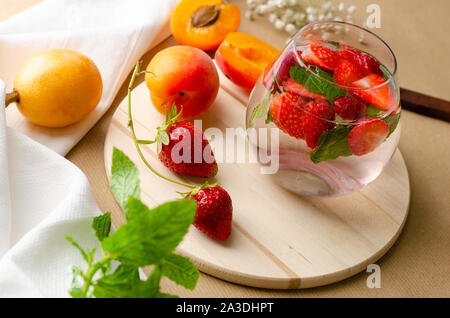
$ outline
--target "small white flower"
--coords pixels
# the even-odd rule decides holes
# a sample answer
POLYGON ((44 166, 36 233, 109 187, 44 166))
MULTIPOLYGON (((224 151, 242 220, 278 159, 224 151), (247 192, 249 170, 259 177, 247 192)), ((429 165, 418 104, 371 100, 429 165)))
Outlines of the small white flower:
POLYGON ((352 6, 348 7, 347 11, 349 14, 353 14, 356 10, 356 6, 354 5, 350 5, 352 6))
POLYGON ((294 11, 292 9, 288 8, 284 13, 284 17, 285 16, 289 18, 293 17, 294 15, 294 11))
POLYGON ((252 21, 254 17, 253 16, 253 12, 251 11, 246 11, 245 14, 245 18, 246 18, 251 21, 252 21))
POLYGON ((330 11, 328 14, 327 12, 326 19, 327 20, 332 20, 333 19, 333 15, 330 11))
POLYGON ((310 15, 312 14, 316 14, 318 10, 317 9, 317 8, 310 6, 308 6, 305 11, 306 11, 306 13, 310 15))
POLYGON ((248 8, 252 10, 256 8, 257 4, 258 4, 256 0, 247 0, 247 4, 248 8))
POLYGON ((296 0, 289 0, 288 4, 289 2, 289 5, 294 6, 298 4, 298 1, 296 0))
POLYGON ((315 22, 316 20, 316 16, 313 14, 309 14, 307 18, 309 22, 315 22))
POLYGON ((338 7, 338 11, 342 12, 343 11, 345 10, 345 4, 341 2, 342 3, 339 3, 338 7))
POLYGON ((266 5, 260 4, 262 5, 258 5, 255 10, 256 13, 260 15, 262 15, 266 13, 266 9, 267 9, 266 5))
POLYGON ((318 21, 322 21, 325 20, 325 15, 324 14, 320 14, 318 17, 318 21))
POLYGON ((296 32, 296 26, 293 24, 290 23, 285 26, 285 31, 291 35, 294 35, 296 32))
POLYGON ((285 22, 279 19, 277 19, 274 24, 275 28, 280 30, 284 28, 285 24, 285 22))
POLYGON ((324 11, 327 11, 331 9, 332 7, 332 3, 329 1, 325 2, 322 6, 322 10, 324 11))
POLYGON ((268 18, 269 22, 274 23, 275 21, 278 17, 275 13, 271 13, 268 18))

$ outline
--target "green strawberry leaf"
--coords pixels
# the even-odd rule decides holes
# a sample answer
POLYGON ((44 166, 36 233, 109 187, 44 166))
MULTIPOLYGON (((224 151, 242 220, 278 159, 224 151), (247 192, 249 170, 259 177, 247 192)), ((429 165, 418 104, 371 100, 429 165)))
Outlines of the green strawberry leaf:
MULTIPOLYGON (((128 223, 122 226, 114 233, 102 241, 103 250, 110 253, 110 258, 121 261, 123 265, 138 266, 142 266, 160 263, 163 258, 172 253, 176 246, 180 243, 194 219, 197 207, 195 201, 190 199, 184 199, 165 203, 145 213, 141 211, 137 213, 131 211, 132 218, 128 223)), ((135 206, 145 206, 133 201, 139 201, 140 200, 130 197, 128 207, 135 206)))
POLYGON ((164 130, 160 131, 159 132, 159 138, 164 145, 168 145, 170 143, 170 139, 169 136, 165 130, 163 131, 164 130))
POLYGON ((108 212, 104 214, 99 216, 98 216, 93 219, 92 226, 99 241, 101 241, 106 237, 108 236, 110 231, 111 225, 111 212, 108 212))
POLYGON ((198 280, 199 276, 199 272, 189 259, 180 255, 174 254, 170 254, 162 260, 160 264, 163 275, 167 277, 179 285, 184 287, 190 290, 194 290, 198 280))
POLYGON ((335 159, 342 156, 351 156, 352 154, 349 148, 348 143, 348 135, 352 129, 352 126, 339 125, 334 128, 323 133, 322 134, 319 139, 317 148, 310 153, 310 157, 313 162, 317 164, 323 161, 335 159))
POLYGON ((394 131, 398 125, 400 118, 400 113, 398 113, 384 118, 383 121, 385 121, 389 126, 389 133, 386 138, 386 139, 390 137, 390 136, 394 131))
MULTIPOLYGON (((112 166, 111 170, 110 187, 114 195, 121 206, 124 207, 127 202, 129 197, 132 196, 136 198, 140 198, 140 188, 139 173, 137 168, 133 162, 121 151, 114 147, 113 152, 112 166)), ((124 212, 127 214, 127 211, 124 212)))

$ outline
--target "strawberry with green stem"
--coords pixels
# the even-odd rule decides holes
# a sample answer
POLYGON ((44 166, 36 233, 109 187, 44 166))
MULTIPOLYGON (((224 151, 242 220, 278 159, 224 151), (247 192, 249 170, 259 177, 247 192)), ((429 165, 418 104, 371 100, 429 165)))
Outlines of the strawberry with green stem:
POLYGON ((154 169, 146 159, 141 150, 140 144, 161 143, 161 153, 170 142, 170 137, 166 130, 170 125, 175 123, 180 114, 174 114, 176 108, 172 107, 171 116, 167 111, 166 122, 158 128, 157 138, 153 141, 138 140, 135 133, 131 108, 131 92, 136 77, 140 72, 141 62, 137 62, 128 89, 128 106, 129 126, 138 154, 146 166, 155 174, 165 180, 188 188, 191 190, 181 194, 185 197, 194 199, 197 204, 197 212, 194 224, 199 230, 212 237, 218 240, 226 240, 229 236, 231 232, 232 220, 232 202, 230 197, 224 189, 217 184, 209 185, 207 182, 201 186, 192 185, 184 182, 172 179, 163 175, 154 169), (166 129, 163 128, 167 125, 166 129))

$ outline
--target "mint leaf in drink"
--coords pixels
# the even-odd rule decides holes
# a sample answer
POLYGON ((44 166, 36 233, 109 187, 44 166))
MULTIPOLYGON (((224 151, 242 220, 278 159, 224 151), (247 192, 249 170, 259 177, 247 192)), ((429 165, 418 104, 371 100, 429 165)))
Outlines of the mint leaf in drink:
POLYGON ((124 207, 128 201, 128 197, 132 196, 136 198, 140 198, 140 185, 138 173, 138 170, 134 163, 121 151, 114 147, 113 152, 112 165, 111 172, 110 187, 115 197, 121 206, 124 207))
POLYGON ((179 285, 184 287, 190 290, 194 289, 197 283, 199 276, 199 272, 189 259, 180 255, 174 254, 170 254, 162 260, 160 264, 162 272, 162 274, 166 276, 173 281, 179 285))
POLYGON ((370 105, 366 105, 366 116, 369 117, 379 117, 382 112, 382 111, 370 105))
POLYGON ((254 108, 249 121, 249 128, 253 128, 255 120, 262 117, 267 114, 268 110, 267 106, 272 96, 273 89, 269 90, 263 100, 254 108))
POLYGON ((348 95, 346 92, 336 87, 330 83, 335 83, 332 75, 326 72, 315 66, 311 65, 310 70, 318 76, 313 75, 307 70, 301 67, 297 66, 292 66, 290 70, 290 77, 294 80, 301 84, 308 90, 311 92, 327 96, 327 97, 331 104, 332 102, 339 97, 348 95))
POLYGON ((394 131, 398 125, 400 118, 400 113, 398 113, 384 118, 383 121, 385 121, 389 126, 389 133, 386 139, 390 137, 390 136, 394 131))
MULTIPOLYGON (((156 264, 163 258, 170 254, 181 241, 194 219, 197 206, 194 200, 188 199, 184 199, 176 201, 165 203, 151 210, 147 213, 138 213, 139 217, 131 220, 126 224, 122 226, 114 233, 102 241, 103 250, 109 253, 111 258, 118 260, 123 264, 134 266, 143 266, 151 264, 156 264)), ((130 201, 139 200, 131 197, 130 201)))
POLYGON ((106 237, 109 235, 111 226, 111 214, 112 213, 108 212, 104 214, 99 216, 98 216, 93 219, 92 226, 99 241, 101 241, 106 237))
POLYGON ((348 143, 348 135, 353 127, 350 125, 347 126, 343 125, 338 125, 332 129, 325 132, 321 135, 319 139, 317 148, 310 153, 310 157, 313 162, 317 164, 323 161, 335 159, 342 156, 351 156, 352 154, 349 148, 348 143))

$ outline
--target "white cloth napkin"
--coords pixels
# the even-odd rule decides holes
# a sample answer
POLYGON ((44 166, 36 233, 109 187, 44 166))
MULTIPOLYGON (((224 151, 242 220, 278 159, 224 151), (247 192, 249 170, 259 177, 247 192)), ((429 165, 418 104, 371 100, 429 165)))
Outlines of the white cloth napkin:
POLYGON ((61 154, 65 155, 87 132, 107 110, 121 85, 137 61, 144 53, 170 35, 169 19, 172 11, 179 0, 48 0, 19 14, 0 24, 0 76, 6 84, 8 90, 12 89, 15 75, 25 60, 37 53, 50 48, 67 48, 76 50, 89 56, 97 65, 103 78, 103 96, 97 108, 83 121, 63 129, 47 129, 28 123, 20 114, 15 106, 8 107, 6 116, 8 125, 61 154))
POLYGON ((96 242, 90 225, 92 218, 100 212, 91 194, 88 181, 80 170, 61 156, 71 149, 106 111, 123 81, 138 59, 149 49, 170 33, 167 23, 171 12, 178 0, 48 0, 0 24, 0 76, 6 83, 10 90, 15 73, 24 60, 35 53, 50 48, 69 48, 77 50, 91 57, 100 69, 104 83, 103 95, 100 104, 90 116, 80 123, 64 129, 45 129, 27 123, 13 106, 8 107, 5 117, 4 106, 5 84, 0 79, 0 297, 66 297, 71 277, 71 265, 84 263, 79 253, 64 239, 67 234, 73 237, 84 247, 94 247, 96 242), (27 134, 31 139, 16 131, 27 134))

